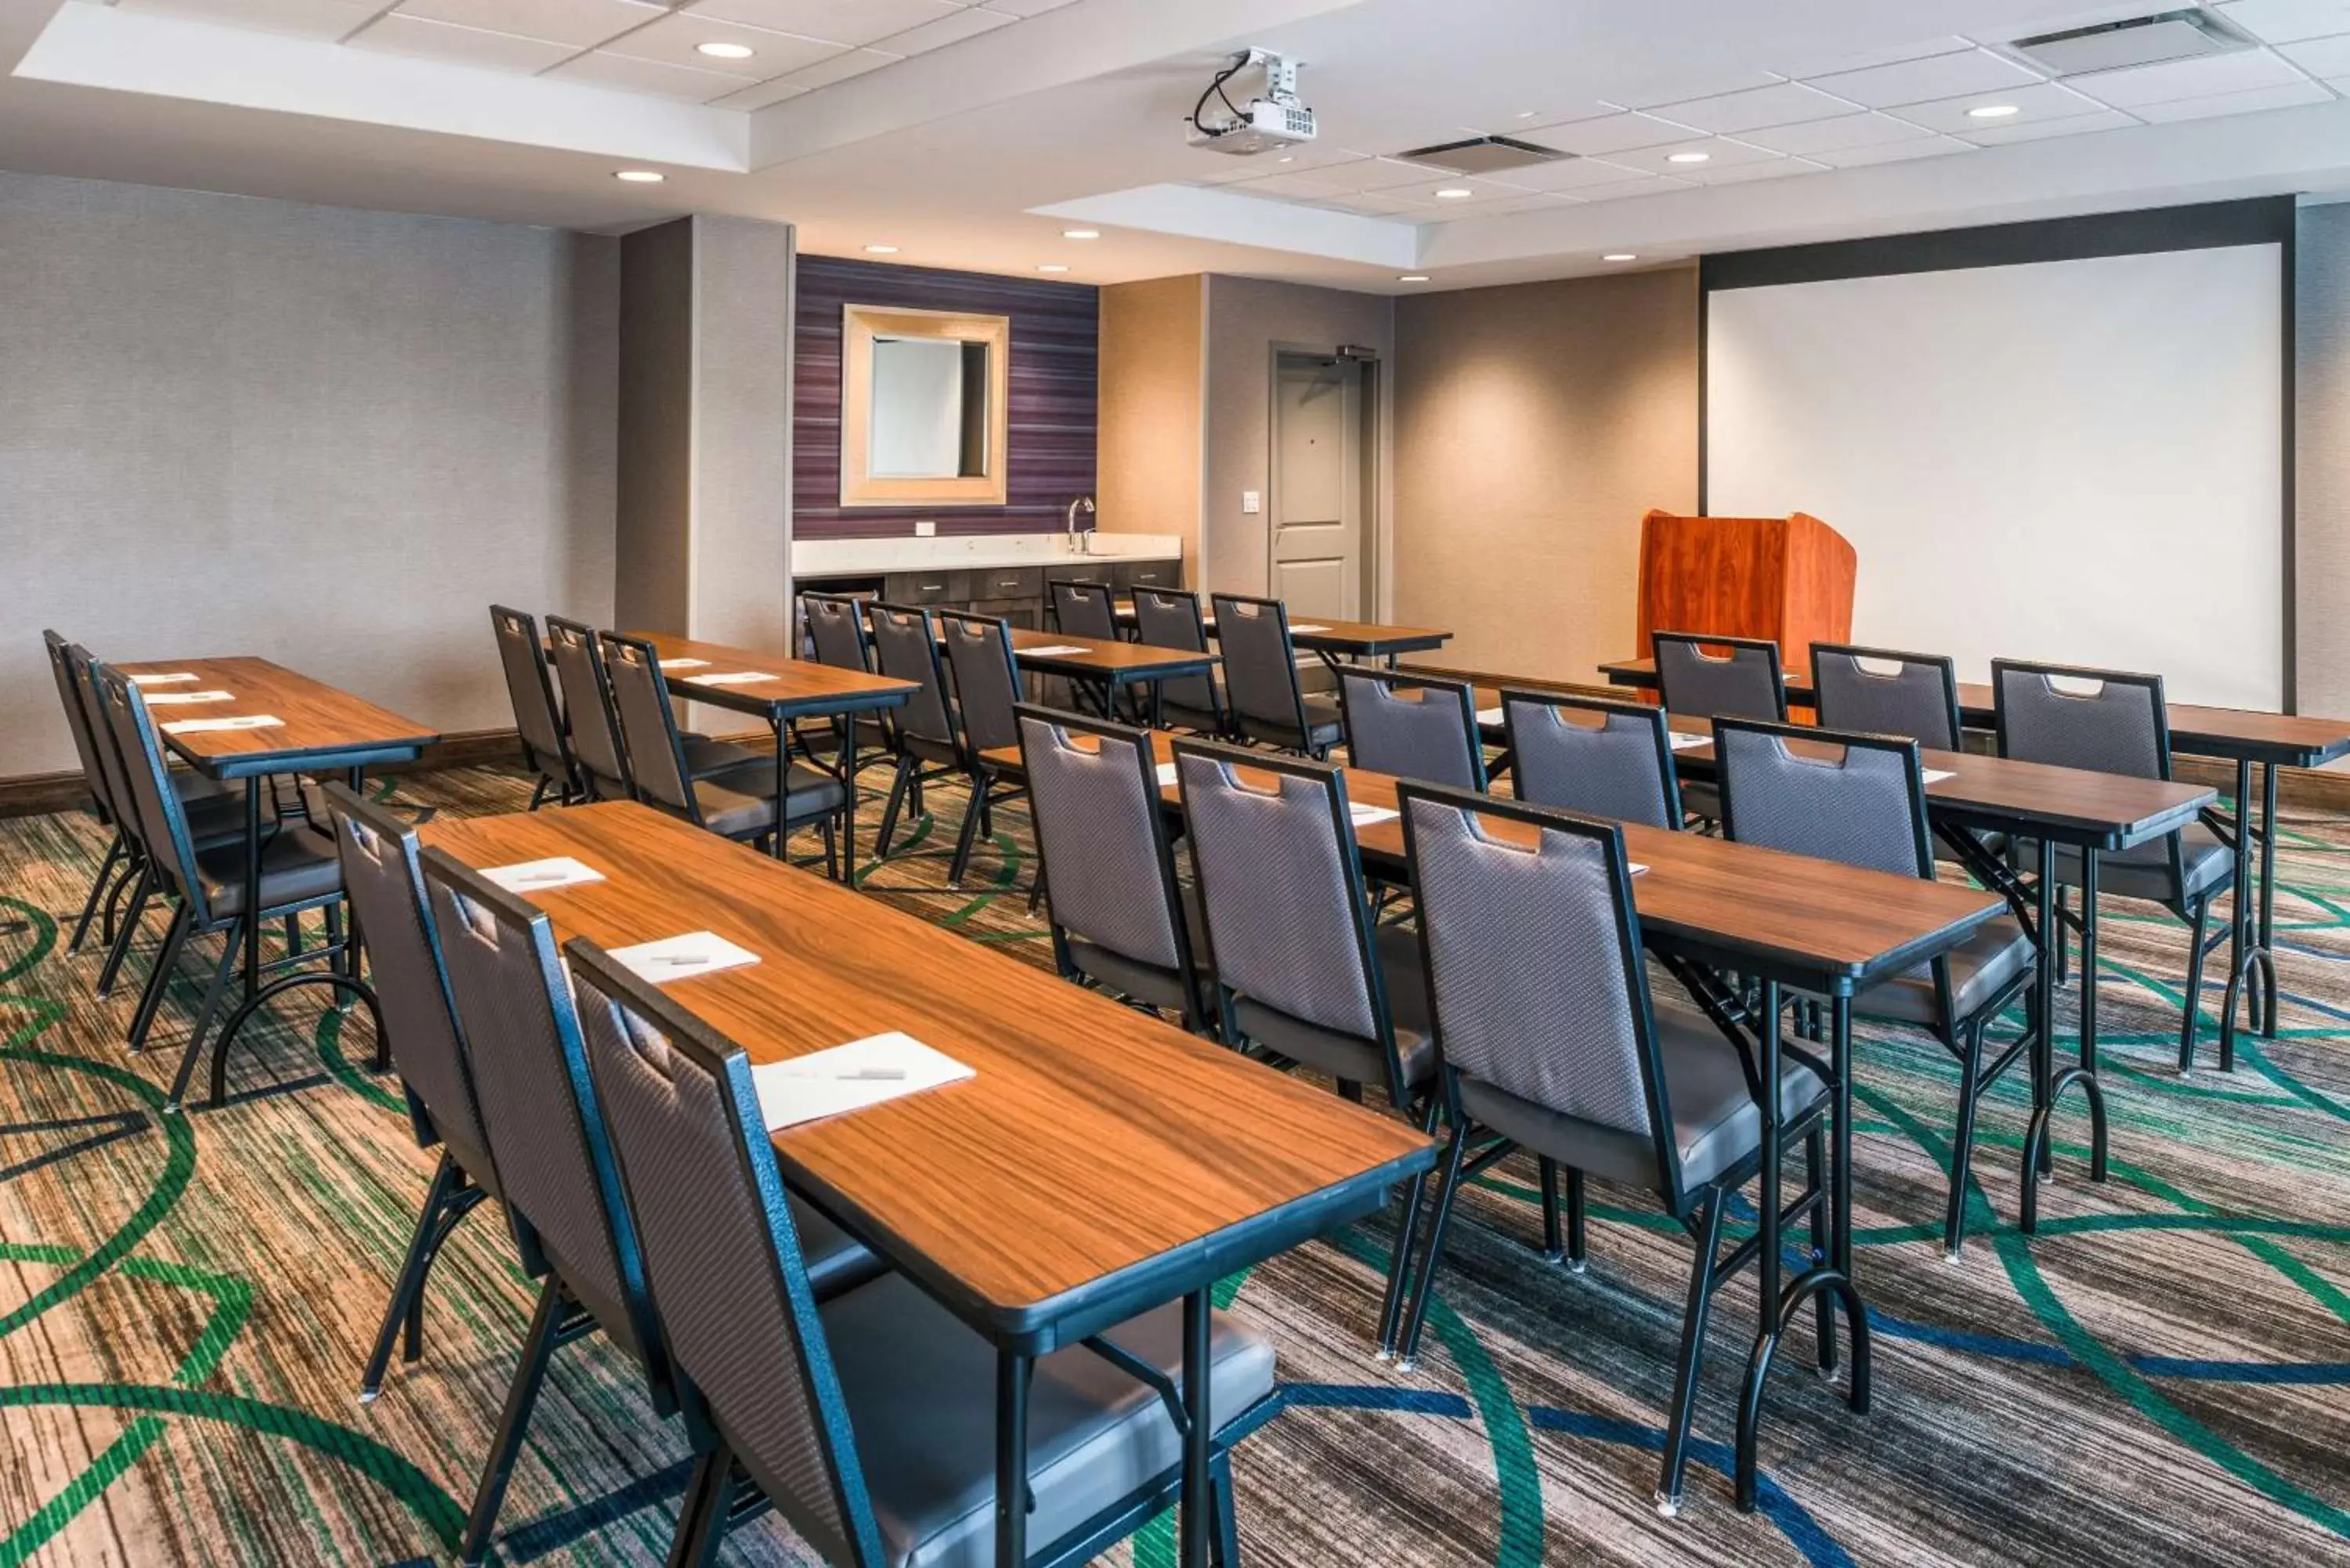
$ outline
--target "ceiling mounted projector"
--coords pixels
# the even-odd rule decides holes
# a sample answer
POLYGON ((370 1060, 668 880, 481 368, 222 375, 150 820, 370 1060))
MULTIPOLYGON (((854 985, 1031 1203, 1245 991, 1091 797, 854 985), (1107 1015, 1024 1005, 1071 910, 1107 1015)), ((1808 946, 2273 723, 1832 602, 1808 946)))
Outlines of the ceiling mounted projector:
POLYGON ((1271 149, 1313 142, 1316 134, 1315 117, 1296 94, 1300 64, 1268 50, 1253 47, 1232 56, 1201 95, 1189 120, 1188 144, 1235 155, 1253 155, 1271 149), (1232 100, 1226 85, 1242 71, 1261 67, 1264 77, 1262 93, 1243 108, 1232 100), (1211 109, 1211 99, 1215 99, 1222 111, 1211 109))

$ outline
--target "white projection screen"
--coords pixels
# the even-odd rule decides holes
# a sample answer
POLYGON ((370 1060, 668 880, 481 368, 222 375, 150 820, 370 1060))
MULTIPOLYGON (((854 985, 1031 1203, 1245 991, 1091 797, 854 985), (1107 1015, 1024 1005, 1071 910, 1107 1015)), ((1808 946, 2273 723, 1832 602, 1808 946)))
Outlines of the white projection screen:
POLYGON ((2278 710, 2284 701, 2284 404, 2280 246, 2264 244, 1715 289, 1706 296, 1706 511, 1716 515, 1815 514, 1846 535, 1857 551, 1855 641, 1954 656, 1960 680, 1983 680, 1995 655, 2159 672, 2173 701, 2278 710))

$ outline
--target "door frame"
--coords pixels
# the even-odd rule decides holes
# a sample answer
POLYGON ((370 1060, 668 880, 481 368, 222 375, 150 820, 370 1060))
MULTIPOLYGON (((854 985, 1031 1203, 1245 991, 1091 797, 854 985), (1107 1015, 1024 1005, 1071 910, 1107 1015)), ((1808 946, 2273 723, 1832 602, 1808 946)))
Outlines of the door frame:
POLYGON ((1377 622, 1385 614, 1385 552, 1378 479, 1382 471, 1382 400, 1385 393, 1383 362, 1376 351, 1342 354, 1339 346, 1276 339, 1269 342, 1266 361, 1266 436, 1263 555, 1264 593, 1271 597, 1275 580, 1274 541, 1280 478, 1279 450, 1281 361, 1285 356, 1348 360, 1359 368, 1356 438, 1360 472, 1357 479, 1362 603, 1360 619, 1377 622))

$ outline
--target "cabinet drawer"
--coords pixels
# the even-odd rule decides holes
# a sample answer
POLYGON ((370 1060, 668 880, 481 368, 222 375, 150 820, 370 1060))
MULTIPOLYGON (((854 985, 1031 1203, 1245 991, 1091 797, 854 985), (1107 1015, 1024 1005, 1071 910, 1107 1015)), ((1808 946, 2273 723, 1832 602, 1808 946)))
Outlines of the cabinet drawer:
POLYGON ((1047 581, 1079 583, 1095 586, 1108 586, 1112 583, 1113 569, 1107 563, 1089 565, 1057 565, 1044 571, 1043 575, 1047 581))
MULTIPOLYGON (((1038 605, 1035 599, 983 599, 970 605, 972 614, 1004 619, 1014 628, 1036 630, 1039 623, 1038 605)), ((989 574, 979 574, 983 578, 989 574)))
POLYGON ((977 599, 1003 600, 1009 599, 1037 599, 1044 596, 1045 570, 1037 567, 1009 567, 969 572, 969 597, 977 599))
POLYGON ((927 573, 898 573, 889 575, 886 580, 886 597, 889 602, 910 606, 928 606, 963 601, 973 597, 970 590, 970 573, 955 571, 939 571, 927 573))
POLYGON ((1114 569, 1114 583, 1117 587, 1124 589, 1140 587, 1165 589, 1178 588, 1182 586, 1181 562, 1174 560, 1119 564, 1114 569))

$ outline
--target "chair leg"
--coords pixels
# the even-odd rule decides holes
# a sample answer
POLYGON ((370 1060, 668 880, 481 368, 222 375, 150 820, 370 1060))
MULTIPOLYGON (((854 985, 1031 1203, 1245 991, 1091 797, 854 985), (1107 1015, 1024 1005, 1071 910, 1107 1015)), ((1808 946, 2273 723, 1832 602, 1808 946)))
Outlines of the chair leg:
POLYGON ((678 1531, 666 1561, 669 1568, 710 1568, 725 1532, 734 1490, 733 1451, 723 1440, 711 1450, 697 1457, 681 1510, 678 1531))
POLYGON ((1027 913, 1033 917, 1043 904, 1046 897, 1045 877, 1041 866, 1032 882, 1032 887, 1027 907, 1027 913))
MULTIPOLYGON (((898 759, 892 784, 877 838, 875 855, 877 859, 886 859, 892 843, 900 809, 907 797, 910 776, 917 766, 910 755, 898 759)), ((920 812, 920 799, 916 795, 915 809, 920 812)))
MULTIPOLYGON (((1828 1263, 1832 1251, 1825 1127, 1815 1125, 1805 1138, 1805 1173, 1810 1191, 1817 1196, 1810 1210, 1810 1242, 1813 1263, 1828 1263)), ((1834 1293, 1824 1290, 1814 1293, 1817 1365, 1824 1376, 1835 1370, 1837 1361, 1834 1293)))
POLYGON ((1565 1254, 1562 1220, 1558 1187, 1558 1166, 1548 1155, 1537 1158, 1544 1231, 1544 1253, 1545 1261, 1555 1263, 1562 1262, 1565 1254))
POLYGON ((369 1404, 377 1397, 390 1358, 394 1339, 404 1324, 412 1328, 406 1361, 414 1361, 421 1347, 411 1334, 418 1318, 411 1304, 421 1301, 425 1276, 437 1249, 436 1234, 443 1210, 458 1189, 463 1175, 445 1151, 438 1162, 377 1337, 363 1371, 359 1400, 369 1404))
POLYGON ((1210 1469, 1212 1512, 1209 1558, 1213 1568, 1242 1568, 1236 1525, 1236 1510, 1229 1449, 1220 1448, 1211 1457, 1210 1469))
POLYGON ((197 1016, 166 1104, 166 1113, 177 1113, 203 1047, 204 1038, 215 1016, 235 967, 235 961, 243 945, 244 931, 242 921, 231 925, 224 935, 222 955, 197 1016))
POLYGON ((960 829, 957 845, 949 872, 949 882, 957 888, 962 885, 981 826, 984 808, 985 784, 974 778, 960 829))
POLYGON ((838 851, 838 843, 835 818, 826 817, 820 825, 820 833, 823 844, 827 877, 836 881, 843 880, 842 865, 838 851))
POLYGON ((515 1462, 518 1458, 564 1317, 567 1295, 558 1277, 551 1273, 543 1284, 539 1300, 523 1345, 521 1358, 514 1375, 487 1463, 480 1478, 461 1546, 461 1561, 470 1568, 483 1563, 515 1462))
POLYGON ((1586 1199, 1584 1171, 1571 1168, 1566 1172, 1566 1204, 1567 1210, 1566 1265, 1571 1272, 1583 1273, 1587 1268, 1586 1220, 1586 1199))
MULTIPOLYGON (((1378 1355, 1380 1360, 1393 1357, 1401 1317, 1409 1267, 1425 1199, 1428 1177, 1425 1171, 1415 1177, 1409 1186, 1391 1252, 1389 1268, 1381 1307, 1378 1355)), ((1441 1106, 1431 1093, 1419 1123, 1424 1135, 1432 1135, 1441 1106)))
POLYGON ((1957 1123, 1953 1139, 1950 1192, 1946 1218, 1946 1259, 1956 1260, 1963 1244, 1966 1195, 1970 1179, 1979 1098, 1982 1040, 1986 1021, 1978 1019, 1966 1032, 1960 1061, 1960 1083, 1957 1123))
POLYGON ((1417 1348, 1436 1276, 1440 1264, 1440 1257, 1465 1159, 1469 1120, 1464 1115, 1455 1123, 1448 1147, 1441 1186, 1430 1224, 1430 1233, 1401 1338, 1398 1363, 1400 1370, 1410 1371, 1416 1366, 1417 1348))
POLYGON ((133 1054, 142 1053, 155 1017, 167 992, 193 919, 192 910, 183 905, 176 909, 128 1035, 128 1047, 133 1054))
POLYGON ((546 775, 542 774, 537 781, 526 807, 526 811, 535 812, 540 809, 549 794, 551 782, 546 775))
POLYGON ((1710 1199, 1693 1262, 1659 1486, 1654 1499, 1659 1512, 1668 1518, 1677 1516, 1681 1503, 1681 1488, 1707 1325, 1714 1290, 1715 1257, 1719 1245, 1728 1195, 1717 1189, 1710 1199))
POLYGON ((116 867, 125 854, 126 843, 119 829, 114 835, 101 867, 92 880, 88 897, 78 916, 67 951, 70 954, 79 953, 103 898, 110 892, 116 867))
POLYGON ((2064 929, 2070 909, 2070 888, 2060 883, 2055 889, 2055 922, 2051 933, 2053 937, 2056 967, 2055 984, 2060 988, 2070 983, 2070 940, 2064 929))
POLYGON ((123 961, 135 937, 155 884, 151 868, 143 868, 133 888, 130 901, 117 929, 112 946, 96 983, 95 993, 101 998, 109 997, 123 961))
POLYGON ((2209 920, 2210 900, 2208 896, 2194 904, 2190 923, 2190 951, 2180 1034, 2178 1065, 2182 1076, 2194 1071, 2199 1027, 2199 997, 2203 982, 2206 951, 2206 932, 2209 920))

